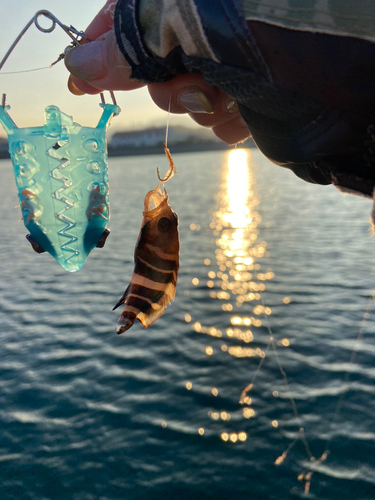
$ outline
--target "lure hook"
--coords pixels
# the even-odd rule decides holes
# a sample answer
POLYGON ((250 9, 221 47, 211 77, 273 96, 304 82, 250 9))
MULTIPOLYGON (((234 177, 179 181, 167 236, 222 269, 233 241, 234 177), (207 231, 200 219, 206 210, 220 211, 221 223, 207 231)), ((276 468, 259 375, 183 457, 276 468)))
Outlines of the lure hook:
MULTIPOLYGON (((49 33, 53 31, 58 24, 72 40, 71 45, 75 46, 79 45, 81 40, 84 39, 89 40, 85 36, 83 32, 77 30, 72 26, 68 26, 64 24, 55 17, 52 13, 47 10, 39 10, 33 17, 26 25, 15 40, 4 57, 0 63, 0 71, 16 46, 32 24, 35 24, 38 30, 44 33, 49 33), (48 27, 43 27, 39 22, 39 18, 43 16, 50 20, 53 23, 48 27)), ((63 53, 59 55, 59 57, 52 65, 56 63, 65 57, 66 49, 63 53)))
POLYGON ((168 181, 177 171, 177 170, 174 164, 170 151, 167 147, 165 143, 164 146, 164 151, 167 158, 169 162, 169 169, 163 178, 160 177, 160 172, 158 168, 157 169, 157 174, 159 181, 164 183, 168 181))

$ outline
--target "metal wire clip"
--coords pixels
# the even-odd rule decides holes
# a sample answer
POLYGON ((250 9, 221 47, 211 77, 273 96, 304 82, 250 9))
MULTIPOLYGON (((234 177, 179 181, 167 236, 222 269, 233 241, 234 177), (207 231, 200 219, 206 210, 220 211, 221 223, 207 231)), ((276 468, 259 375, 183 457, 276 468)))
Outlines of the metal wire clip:
POLYGON ((27 24, 18 36, 0 63, 0 71, 14 49, 31 25, 34 24, 41 32, 45 33, 49 33, 53 31, 58 24, 67 34, 72 40, 71 45, 66 48, 64 52, 59 55, 58 59, 51 64, 52 66, 64 58, 67 51, 74 46, 79 45, 82 39, 89 40, 84 35, 83 31, 78 31, 72 26, 68 26, 64 24, 55 17, 52 13, 47 10, 39 10, 34 16, 27 24), (53 23, 48 27, 44 27, 39 24, 39 19, 42 15, 43 16, 50 20, 53 23))

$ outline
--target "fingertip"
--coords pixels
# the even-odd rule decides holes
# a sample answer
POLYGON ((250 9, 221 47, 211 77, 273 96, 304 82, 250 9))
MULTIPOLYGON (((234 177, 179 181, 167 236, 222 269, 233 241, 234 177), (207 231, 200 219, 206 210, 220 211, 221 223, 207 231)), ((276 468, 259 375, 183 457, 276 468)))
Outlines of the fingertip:
POLYGON ((76 77, 89 82, 101 79, 106 75, 107 70, 106 63, 105 40, 98 40, 84 44, 71 48, 66 54, 64 61, 66 67, 71 74, 76 77))
POLYGON ((114 10, 115 10, 116 2, 112 0, 108 0, 104 6, 99 12, 86 29, 84 34, 91 40, 95 40, 105 33, 113 28, 114 10))
POLYGON ((73 95, 80 96, 85 94, 85 92, 81 91, 75 84, 73 81, 71 75, 68 80, 68 88, 69 90, 73 95))
POLYGON ((103 91, 104 90, 93 87, 85 81, 78 78, 73 75, 70 75, 69 78, 68 82, 68 86, 69 90, 71 90, 70 85, 74 89, 72 90, 77 89, 77 93, 71 92, 75 95, 85 95, 83 94, 95 95, 103 91))
POLYGON ((213 127, 213 131, 217 137, 229 145, 234 145, 242 142, 252 136, 246 124, 241 116, 239 116, 223 124, 213 127))

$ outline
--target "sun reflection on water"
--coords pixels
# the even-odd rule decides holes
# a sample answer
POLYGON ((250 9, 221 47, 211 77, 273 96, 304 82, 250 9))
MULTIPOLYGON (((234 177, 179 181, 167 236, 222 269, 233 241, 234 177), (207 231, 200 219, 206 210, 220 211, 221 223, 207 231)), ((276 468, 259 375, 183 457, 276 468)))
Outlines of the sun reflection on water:
MULTIPOLYGON (((286 337, 275 342, 268 318, 272 313, 271 308, 265 305, 263 293, 266 289, 266 282, 274 278, 273 270, 264 264, 264 259, 267 255, 267 242, 260 238, 260 226, 262 219, 257 210, 260 201, 256 191, 256 184, 252 164, 252 151, 238 149, 230 152, 222 169, 221 185, 216 198, 216 206, 210 225, 215 241, 215 260, 207 258, 203 262, 207 269, 207 278, 193 278, 192 284, 206 289, 207 295, 217 303, 218 314, 215 320, 216 324, 203 324, 201 317, 194 319, 194 311, 185 315, 185 323, 191 323, 192 330, 198 333, 210 336, 210 344, 205 347, 206 357, 225 356, 237 358, 236 363, 246 363, 246 367, 252 374, 251 383, 244 388, 239 396, 239 406, 230 413, 223 408, 219 392, 221 388, 213 387, 210 392, 217 401, 208 412, 209 422, 216 427, 216 432, 223 442, 237 446, 246 442, 248 434, 243 430, 258 416, 256 392, 253 391, 255 379, 270 348, 288 391, 288 398, 291 402, 294 420, 300 421, 295 402, 290 392, 287 376, 281 365, 276 348, 288 348, 291 342, 286 337), (218 432, 217 425, 224 426, 218 432)), ((281 465, 298 439, 303 443, 308 459, 320 463, 326 459, 325 452, 317 461, 312 455, 304 434, 304 429, 298 421, 298 433, 285 450, 275 461, 275 465, 281 465)), ((306 482, 304 493, 309 493, 312 471, 300 475, 298 479, 306 482)), ((273 418, 269 420, 270 429, 279 430, 279 421, 273 418)), ((199 429, 199 435, 204 436, 211 432, 209 424, 206 420, 207 433, 204 427, 199 429)), ((288 305, 293 299, 287 296, 282 299, 283 304, 288 305)), ((279 391, 273 390, 271 395, 275 398, 279 398, 279 391)), ((191 390, 192 386, 191 382, 186 382, 186 389, 191 390)), ((198 230, 195 223, 191 229, 198 230)))
MULTIPOLYGON (((204 263, 207 268, 207 281, 193 279, 193 285, 205 286, 210 298, 218 301, 218 309, 226 314, 219 314, 220 321, 219 325, 202 324, 202 320, 196 321, 193 314, 185 316, 186 323, 191 322, 193 331, 213 337, 211 344, 205 347, 205 354, 210 357, 224 354, 233 358, 256 358, 255 367, 266 355, 264 350, 259 347, 249 347, 254 341, 256 329, 262 327, 262 319, 272 313, 271 308, 263 306, 261 294, 266 288, 265 282, 275 277, 271 268, 262 269, 259 261, 267 255, 267 243, 259 238, 259 225, 262 219, 256 209, 259 204, 252 164, 251 150, 236 149, 230 152, 223 167, 220 189, 216 197, 216 206, 210 226, 215 238, 215 248, 216 263, 210 259, 205 259, 204 263)), ((233 429, 223 429, 220 435, 223 441, 237 445, 246 441, 247 435, 241 428, 236 433, 233 429)), ((241 423, 257 415, 252 407, 252 398, 246 394, 242 398, 246 408, 238 407, 238 413, 241 423)), ((223 409, 209 412, 211 421, 220 421, 228 425, 231 418, 230 414, 223 409)), ((218 390, 214 387, 211 395, 218 396, 218 390)))
MULTIPOLYGON (((255 191, 255 180, 251 167, 251 155, 250 150, 232 150, 228 155, 228 159, 223 171, 221 189, 217 196, 218 208, 213 215, 213 219, 210 225, 216 238, 216 258, 219 271, 215 272, 211 268, 208 274, 207 288, 221 288, 221 291, 212 291, 209 296, 227 302, 221 306, 223 311, 231 312, 236 308, 240 308, 244 303, 261 300, 259 292, 265 289, 265 284, 258 282, 273 278, 272 270, 268 269, 264 273, 259 272, 260 266, 256 261, 266 255, 266 241, 258 241, 258 228, 261 218, 255 207, 260 203, 255 191)), ((261 320, 251 317, 241 317, 237 315, 232 317, 231 324, 235 325, 256 326, 261 326, 261 320)))
MULTIPOLYGON (((223 221, 230 224, 234 228, 245 228, 251 221, 250 214, 250 210, 247 203, 248 202, 250 186, 248 165, 247 160, 247 152, 244 150, 235 150, 229 153, 228 159, 227 174, 226 180, 227 184, 226 197, 227 205, 226 209, 222 214, 223 221)), ((235 233, 234 241, 241 240, 243 236, 242 232, 235 233)))
MULTIPOLYGON (((259 200, 255 190, 255 180, 251 165, 251 150, 236 149, 229 153, 227 162, 223 169, 221 189, 217 196, 218 208, 213 215, 213 219, 210 226, 214 231, 216 238, 216 258, 219 271, 210 270, 207 275, 210 279, 207 283, 208 288, 214 288, 210 294, 211 298, 216 298, 226 302, 221 307, 224 311, 233 312, 247 303, 260 301, 261 297, 259 293, 265 290, 265 281, 274 277, 272 270, 268 269, 264 272, 260 272, 260 265, 257 261, 266 255, 266 242, 258 240, 261 217, 256 210, 259 200)), ((230 323, 235 326, 248 326, 259 327, 263 323, 252 315, 258 315, 265 312, 263 307, 259 304, 251 310, 252 314, 244 316, 237 313, 231 316, 230 323)), ((246 306, 246 311, 250 314, 250 308, 246 306)), ((272 313, 267 307, 267 314, 272 313)))

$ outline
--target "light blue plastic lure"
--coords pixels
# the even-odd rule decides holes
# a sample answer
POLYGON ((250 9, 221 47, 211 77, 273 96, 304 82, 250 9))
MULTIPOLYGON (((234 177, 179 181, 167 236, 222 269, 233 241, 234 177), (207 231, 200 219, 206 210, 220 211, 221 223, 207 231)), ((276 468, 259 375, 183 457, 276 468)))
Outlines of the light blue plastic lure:
POLYGON ((106 129, 110 118, 120 112, 120 108, 115 104, 99 104, 104 110, 96 128, 83 127, 73 121, 72 117, 61 112, 58 107, 52 105, 45 108, 45 125, 38 127, 18 128, 7 112, 10 106, 0 106, 0 120, 8 136, 9 147, 24 224, 30 233, 27 238, 38 253, 49 252, 64 269, 73 272, 80 270, 93 247, 102 247, 109 233, 106 227, 109 220, 109 183, 107 161, 106 129))

